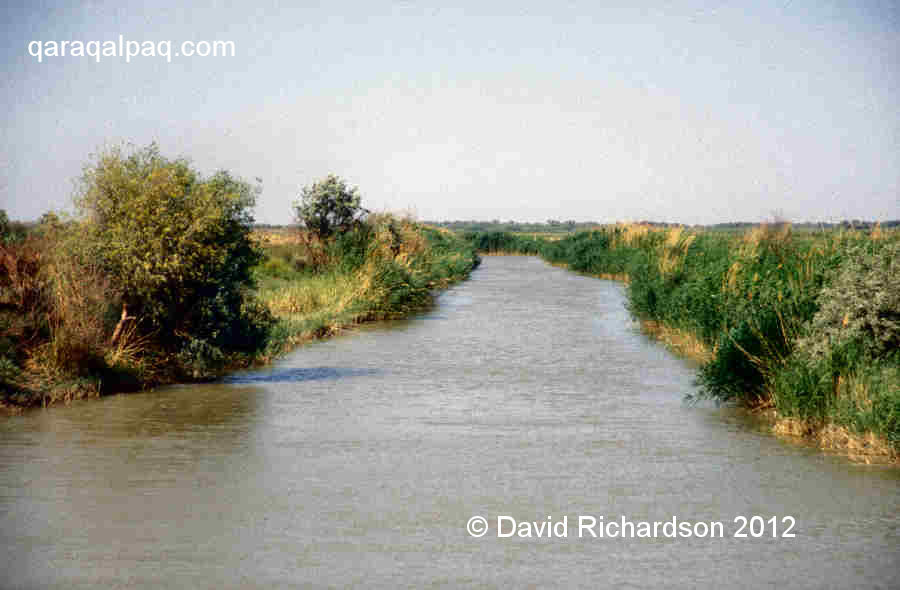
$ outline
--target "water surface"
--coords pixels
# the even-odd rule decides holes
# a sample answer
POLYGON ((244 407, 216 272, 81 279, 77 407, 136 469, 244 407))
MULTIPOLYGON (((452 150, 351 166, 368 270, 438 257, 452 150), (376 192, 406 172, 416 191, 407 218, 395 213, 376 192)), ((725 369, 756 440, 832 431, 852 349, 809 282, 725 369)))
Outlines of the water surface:
POLYGON ((146 587, 319 587, 410 588, 429 587, 890 588, 900 580, 900 477, 894 470, 857 465, 770 437, 734 410, 684 406, 683 396, 693 391, 694 368, 639 333, 628 316, 620 284, 575 275, 528 257, 489 257, 468 281, 442 294, 433 310, 410 320, 367 326, 337 338, 302 347, 270 368, 239 374, 217 384, 181 386, 32 412, 0 423, 0 588, 146 587), (578 515, 635 520, 722 521, 728 538, 591 539, 577 537, 578 515), (497 515, 524 520, 569 519, 569 538, 496 538, 497 515), (732 538, 736 515, 794 516, 796 538, 732 538), (482 539, 468 536, 465 523, 474 515, 486 516, 491 528, 482 539))

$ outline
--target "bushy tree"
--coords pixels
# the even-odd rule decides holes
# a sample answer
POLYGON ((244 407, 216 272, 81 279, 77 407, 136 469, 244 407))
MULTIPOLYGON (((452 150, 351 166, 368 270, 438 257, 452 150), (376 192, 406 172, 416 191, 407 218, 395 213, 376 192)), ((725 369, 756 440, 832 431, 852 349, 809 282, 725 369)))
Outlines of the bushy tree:
POLYGON ((334 175, 328 175, 326 178, 302 189, 300 199, 294 203, 295 217, 297 222, 320 239, 327 239, 338 233, 344 232, 356 225, 369 212, 361 206, 361 197, 356 187, 350 188, 345 181, 334 175))
POLYGON ((27 227, 22 223, 9 220, 6 210, 0 208, 0 245, 16 243, 24 240, 27 233, 27 227))
POLYGON ((861 353, 875 358, 884 356, 900 349, 900 240, 881 243, 873 241, 851 249, 838 270, 831 284, 825 287, 819 295, 820 308, 812 320, 808 335, 800 340, 800 350, 821 358, 841 344, 854 343, 861 353))
POLYGON ((247 320, 248 288, 252 286, 251 270, 262 256, 251 238, 252 211, 258 189, 224 171, 205 179, 184 159, 168 159, 153 145, 127 153, 117 147, 104 152, 85 168, 75 202, 85 218, 80 230, 85 255, 99 262, 123 297, 122 315, 113 340, 126 320, 139 321, 145 330, 154 332, 165 346, 186 346, 197 339, 216 348, 246 348, 261 338, 247 320))
POLYGON ((0 209, 0 241, 5 241, 6 237, 10 232, 11 228, 7 213, 5 209, 0 209))

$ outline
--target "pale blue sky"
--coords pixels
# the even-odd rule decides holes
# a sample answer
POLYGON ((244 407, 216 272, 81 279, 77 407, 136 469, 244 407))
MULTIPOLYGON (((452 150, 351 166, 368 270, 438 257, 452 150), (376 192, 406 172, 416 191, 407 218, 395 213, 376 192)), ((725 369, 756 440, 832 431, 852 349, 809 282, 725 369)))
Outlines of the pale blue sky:
POLYGON ((187 7, 167 2, 12 2, 1 7, 3 76, 0 132, 0 205, 16 218, 32 219, 49 209, 68 208, 75 178, 96 148, 126 140, 140 146, 156 140, 167 155, 187 155, 206 173, 223 167, 247 178, 262 177, 264 190, 257 211, 258 221, 287 224, 299 188, 333 171, 359 187, 370 209, 411 210, 423 219, 599 220, 646 219, 700 223, 766 219, 776 210, 792 219, 899 218, 900 207, 900 2, 627 2, 464 3, 284 2, 196 2, 187 7), (56 57, 39 62, 26 51, 30 40, 116 40, 120 34, 133 41, 230 40, 237 46, 234 58, 118 58, 56 57))

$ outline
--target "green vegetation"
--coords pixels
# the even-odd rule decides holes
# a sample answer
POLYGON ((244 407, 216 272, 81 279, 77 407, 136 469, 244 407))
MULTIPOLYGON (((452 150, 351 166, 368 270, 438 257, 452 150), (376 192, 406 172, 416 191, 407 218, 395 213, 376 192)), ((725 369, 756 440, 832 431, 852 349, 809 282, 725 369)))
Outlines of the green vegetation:
POLYGON ((128 333, 129 321, 135 325, 134 334, 157 341, 154 347, 178 358, 179 370, 197 375, 218 371, 232 352, 252 352, 263 342, 270 323, 265 312, 252 299, 252 270, 263 257, 250 236, 256 189, 223 171, 204 179, 183 159, 170 160, 162 156, 154 145, 126 156, 116 149, 100 155, 95 164, 85 168, 76 202, 82 214, 69 250, 77 259, 65 263, 83 268, 88 260, 97 262, 99 273, 109 281, 102 304, 121 301, 121 313, 109 341, 113 346, 128 333))
MULTIPOLYGON (((532 222, 502 221, 497 219, 490 221, 465 220, 443 221, 429 221, 428 224, 462 233, 468 232, 487 233, 497 232, 551 236, 560 236, 570 233, 603 228, 603 223, 596 221, 579 222, 572 220, 562 221, 551 219, 544 222, 532 222)), ((879 222, 854 219, 835 223, 813 222, 794 223, 792 227, 796 231, 811 232, 838 229, 868 231, 879 225, 882 229, 900 227, 900 220, 887 220, 879 222)), ((639 221, 638 225, 653 227, 659 229, 684 228, 696 231, 703 230, 721 232, 739 232, 748 231, 761 225, 756 222, 729 222, 710 225, 701 225, 689 226, 679 223, 648 221, 639 221)))
POLYGON ((260 235, 268 259, 257 268, 260 299, 277 319, 264 356, 276 355, 300 341, 339 331, 342 327, 363 321, 401 317, 431 304, 433 290, 465 278, 480 261, 471 245, 449 232, 427 227, 410 220, 383 214, 368 216, 365 221, 321 244, 314 255, 309 254, 310 237, 305 232, 279 233, 267 232, 260 235))
POLYGON ((656 229, 641 225, 617 225, 571 235, 555 241, 513 234, 468 234, 467 239, 484 251, 534 253, 577 272, 627 279, 629 308, 638 319, 687 335, 709 353, 699 372, 701 396, 756 408, 774 408, 779 417, 803 421, 809 431, 820 432, 825 425, 839 425, 858 435, 873 433, 896 452, 900 449, 900 236, 896 230, 796 232, 787 224, 760 226, 743 233, 656 229))
POLYGON ((310 233, 321 239, 328 239, 336 233, 344 233, 359 225, 360 221, 368 212, 361 205, 361 197, 357 188, 351 188, 342 180, 334 175, 329 175, 323 180, 303 188, 300 200, 294 204, 296 221, 310 233))
POLYGON ((504 232, 560 235, 577 231, 586 230, 599 226, 599 222, 579 222, 572 220, 562 221, 551 219, 544 222, 523 222, 494 220, 490 221, 461 220, 453 221, 438 221, 428 222, 428 224, 458 232, 504 232))
POLYGON ((22 222, 11 222, 5 210, 0 210, 0 244, 5 245, 14 244, 23 241, 27 234, 27 227, 22 222))
POLYGON ((253 232, 251 211, 259 189, 223 171, 204 178, 184 159, 168 159, 152 146, 126 153, 116 148, 100 154, 85 170, 75 198, 79 216, 67 222, 50 213, 31 227, 9 222, 5 212, 0 212, 0 407, 15 408, 148 387, 167 382, 213 378, 230 369, 266 361, 303 340, 325 335, 358 321, 401 316, 429 304, 432 290, 465 277, 479 261, 471 245, 451 234, 387 215, 363 217, 358 194, 333 175, 303 192, 315 218, 303 218, 303 202, 296 211, 306 227, 264 237, 253 232))
POLYGON ((477 251, 489 254, 539 254, 544 241, 532 235, 526 235, 497 231, 487 232, 467 232, 462 236, 475 247, 477 251))

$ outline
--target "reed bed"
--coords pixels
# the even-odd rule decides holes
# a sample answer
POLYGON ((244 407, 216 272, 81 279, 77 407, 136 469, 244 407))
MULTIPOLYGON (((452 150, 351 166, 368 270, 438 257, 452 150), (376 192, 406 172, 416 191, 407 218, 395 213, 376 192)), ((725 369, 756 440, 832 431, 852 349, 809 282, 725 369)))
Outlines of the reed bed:
POLYGON ((272 240, 264 247, 267 257, 258 269, 259 299, 277 320, 264 356, 268 359, 304 341, 335 333, 360 322, 405 316, 430 305, 434 291, 466 277, 478 264, 479 258, 470 244, 449 232, 424 226, 409 219, 386 214, 372 215, 366 224, 328 244, 319 244, 302 238, 290 245, 272 240))

